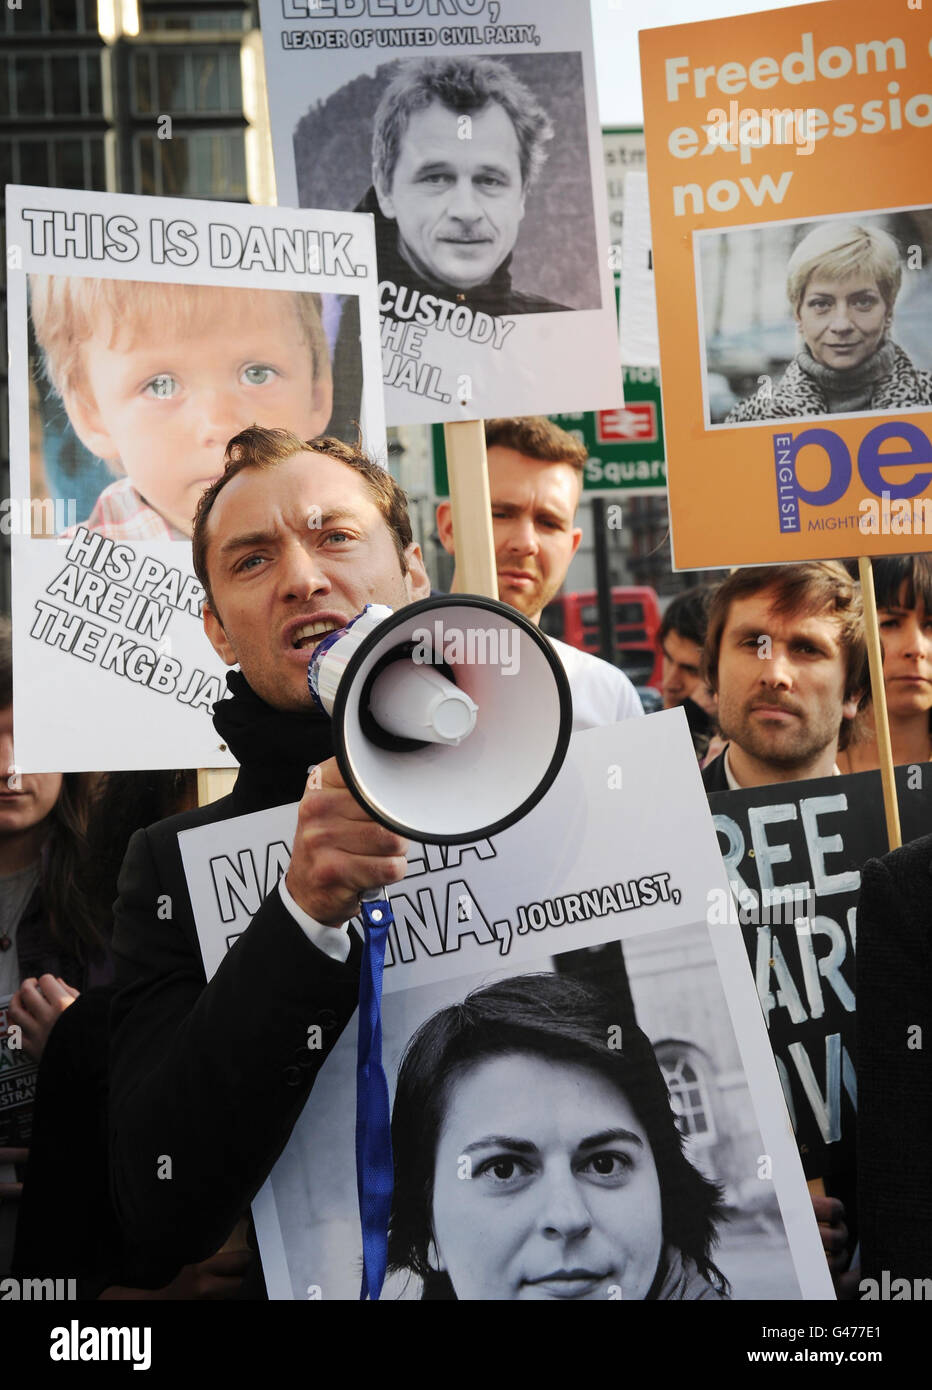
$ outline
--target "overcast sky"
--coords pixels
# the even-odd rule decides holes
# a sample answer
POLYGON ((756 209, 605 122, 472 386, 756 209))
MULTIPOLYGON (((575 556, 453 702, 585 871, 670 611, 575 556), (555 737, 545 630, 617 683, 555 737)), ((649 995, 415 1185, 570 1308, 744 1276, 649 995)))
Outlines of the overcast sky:
POLYGON ((643 125, 643 117, 637 32, 639 28, 681 24, 788 7, 800 0, 591 0, 601 125, 605 126, 620 125, 643 125))

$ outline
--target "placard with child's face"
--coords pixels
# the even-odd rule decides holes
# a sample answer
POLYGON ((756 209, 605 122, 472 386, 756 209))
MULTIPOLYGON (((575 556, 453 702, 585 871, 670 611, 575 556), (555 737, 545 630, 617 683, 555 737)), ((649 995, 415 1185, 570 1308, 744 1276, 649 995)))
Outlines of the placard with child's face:
POLYGON ((391 425, 610 408, 622 403, 601 140, 597 111, 588 0, 469 0, 469 4, 341 4, 326 0, 260 0, 278 200, 294 206, 323 206, 369 213, 375 219, 386 409, 391 425))
POLYGON ((200 617, 204 588, 193 568, 191 539, 198 499, 223 472, 228 442, 251 425, 286 431, 304 441, 326 434, 353 445, 361 429, 364 448, 381 463, 386 454, 378 343, 374 239, 368 219, 348 214, 12 187, 7 196, 11 429, 11 495, 0 523, 11 536, 13 562, 14 702, 16 765, 26 771, 227 766, 234 761, 211 725, 211 707, 225 692, 225 665, 206 638, 200 617))

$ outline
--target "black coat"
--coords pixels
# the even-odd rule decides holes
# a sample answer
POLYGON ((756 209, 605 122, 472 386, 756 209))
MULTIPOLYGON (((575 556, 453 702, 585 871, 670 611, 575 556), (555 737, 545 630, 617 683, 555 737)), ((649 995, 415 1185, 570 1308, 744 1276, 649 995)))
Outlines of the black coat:
POLYGON ((725 769, 725 750, 700 770, 704 788, 708 794, 730 790, 725 769))
MULTIPOLYGON (((393 281, 396 285, 495 316, 531 313, 567 311, 566 306, 536 295, 519 292, 512 287, 510 254, 487 282, 464 291, 442 282, 431 282, 420 276, 402 256, 399 249, 397 222, 382 215, 374 187, 370 188, 355 211, 374 214, 379 282, 393 281)), ((380 306, 380 312, 390 318, 395 316, 393 310, 380 306)))
POLYGON ((862 1248, 862 1276, 880 1281, 885 1269, 891 1278, 928 1278, 932 1269, 932 836, 927 836, 864 866, 857 918, 857 1036, 859 1204, 862 1248))
POLYGON ((242 763, 233 794, 213 804, 167 819, 132 836, 120 875, 113 941, 118 990, 111 1014, 110 1132, 112 1197, 139 1283, 154 1288, 170 1281, 183 1265, 202 1261, 220 1248, 266 1178, 288 1140, 320 1068, 357 1007, 361 943, 352 932, 350 960, 341 964, 316 948, 285 908, 276 889, 267 897, 208 985, 205 976, 177 838, 180 831, 300 799, 309 766, 331 755, 330 723, 322 716, 278 715, 255 696, 238 674, 237 699, 218 704, 215 722, 242 763), (325 1044, 317 1051, 307 1048, 308 1027, 319 1023, 325 1044))
POLYGON ((12 1272, 20 1278, 74 1278, 78 1298, 94 1299, 109 1285, 129 1282, 122 1268, 122 1242, 109 1195, 107 1152, 107 1060, 112 985, 83 991, 62 1014, 50 1033, 39 1064, 31 1141, 17 1226, 12 1272))

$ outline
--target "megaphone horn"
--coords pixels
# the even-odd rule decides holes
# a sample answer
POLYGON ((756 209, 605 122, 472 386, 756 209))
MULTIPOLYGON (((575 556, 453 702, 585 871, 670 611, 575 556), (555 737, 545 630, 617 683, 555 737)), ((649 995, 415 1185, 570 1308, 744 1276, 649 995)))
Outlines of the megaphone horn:
POLYGON ((395 611, 372 604, 347 627, 318 644, 307 677, 313 697, 332 716, 336 757, 347 787, 370 815, 405 838, 436 843, 464 843, 496 834, 526 815, 549 788, 564 762, 572 725, 572 702, 563 664, 545 637, 522 615, 500 603, 479 596, 459 595, 422 600, 395 611))

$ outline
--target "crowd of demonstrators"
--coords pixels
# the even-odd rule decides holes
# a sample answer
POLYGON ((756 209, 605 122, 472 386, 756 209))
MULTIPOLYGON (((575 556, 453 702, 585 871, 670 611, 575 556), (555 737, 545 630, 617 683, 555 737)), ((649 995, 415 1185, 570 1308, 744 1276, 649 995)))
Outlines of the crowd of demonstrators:
MULTIPOLYGON (((485 421, 492 522, 499 598, 538 626, 544 609, 561 590, 583 534, 575 522, 581 494, 587 450, 581 442, 542 416, 485 421)), ((561 641, 551 638, 569 679, 573 703, 573 732, 644 714, 638 694, 628 677, 619 668, 561 641)), ((444 501, 437 507, 437 528, 443 548, 455 556, 451 503, 444 501)), ((454 572, 453 589, 457 590, 457 576, 454 572)))
MULTIPOLYGON (((360 450, 325 436, 308 443, 284 430, 251 426, 229 441, 224 473, 201 497, 194 525, 193 564, 205 591, 204 624, 209 641, 232 670, 213 723, 241 764, 230 796, 197 808, 192 774, 31 775, 17 774, 7 725, 2 725, 9 791, 0 797, 0 969, 39 1067, 33 1148, 28 1164, 14 1265, 22 1275, 79 1277, 82 1296, 110 1299, 264 1297, 254 1238, 239 1236, 251 1202, 283 1149, 324 1061, 357 1007, 361 946, 347 925, 366 890, 399 882, 406 870, 406 841, 371 820, 346 788, 334 757, 329 719, 309 706, 305 671, 313 648, 372 601, 397 607, 428 596, 431 587, 400 488, 360 450), (300 802, 291 863, 208 983, 205 976, 177 833, 289 802, 300 802), (308 1024, 320 1023, 324 1047, 307 1049, 308 1024), (161 1180, 168 1156, 174 1180, 161 1180)), ((665 702, 714 710, 726 747, 707 759, 702 775, 708 792, 832 775, 868 689, 860 587, 837 561, 736 570, 713 591, 693 591, 668 607, 661 633, 665 702)), ((564 580, 581 535, 575 524, 583 452, 568 435, 534 419, 487 422, 496 563, 502 599, 535 623, 564 580)), ((873 1124, 883 1111, 881 1050, 899 1043, 880 1021, 899 969, 912 968, 915 988, 927 977, 930 840, 865 869, 864 930, 882 985, 865 972, 860 1006, 875 1038, 873 1124)), ((900 560, 877 566, 881 609, 905 627, 883 628, 889 688, 902 680, 904 740, 915 686, 926 681, 925 613, 930 591, 926 560, 900 560)), ((559 644, 583 729, 642 714, 636 694, 620 670, 559 644)), ((698 1251, 666 1249, 641 1297, 705 1297, 708 1245, 698 1251)), ((830 1269, 840 1277, 851 1256, 844 1209, 834 1196, 813 1200, 830 1269)), ((864 1182, 877 1253, 886 1210, 877 1161, 864 1182)), ((904 995, 902 1019, 922 1024, 929 995, 904 995)), ((0 702, 12 698, 7 629, 0 702)), ((440 506, 437 529, 452 551, 450 508, 440 506)), ((929 1216, 928 1197, 916 1185, 918 1229, 929 1216)), ((910 1087, 896 1093, 905 1135, 910 1087)))

